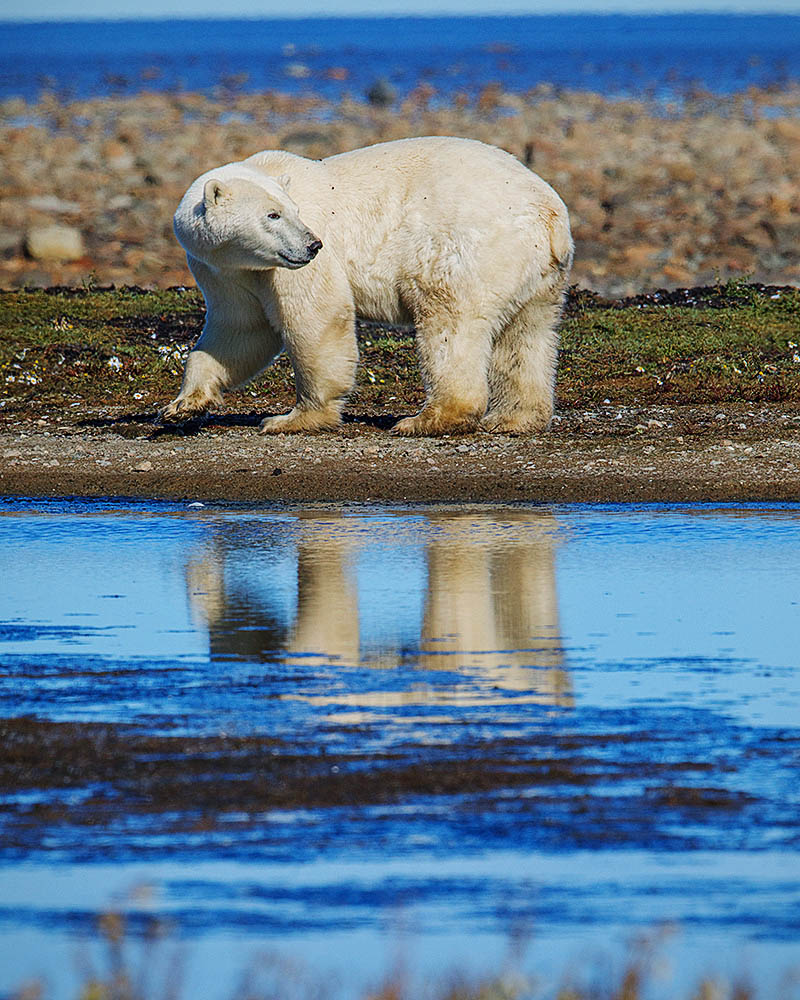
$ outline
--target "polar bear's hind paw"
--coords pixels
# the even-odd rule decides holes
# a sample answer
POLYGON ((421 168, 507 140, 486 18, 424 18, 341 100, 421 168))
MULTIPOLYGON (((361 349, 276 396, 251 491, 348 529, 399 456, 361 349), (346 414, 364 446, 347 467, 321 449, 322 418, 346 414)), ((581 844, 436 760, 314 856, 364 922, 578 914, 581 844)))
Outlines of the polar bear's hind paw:
POLYGON ((439 406, 426 406, 416 416, 407 417, 397 422, 392 428, 392 433, 404 436, 438 436, 448 434, 467 434, 475 432, 479 428, 480 415, 461 409, 449 408, 445 409, 439 406))
POLYGON ((337 429, 341 423, 341 416, 339 410, 333 407, 319 410, 307 410, 296 407, 288 413, 265 418, 260 425, 260 434, 295 433, 311 433, 337 429))

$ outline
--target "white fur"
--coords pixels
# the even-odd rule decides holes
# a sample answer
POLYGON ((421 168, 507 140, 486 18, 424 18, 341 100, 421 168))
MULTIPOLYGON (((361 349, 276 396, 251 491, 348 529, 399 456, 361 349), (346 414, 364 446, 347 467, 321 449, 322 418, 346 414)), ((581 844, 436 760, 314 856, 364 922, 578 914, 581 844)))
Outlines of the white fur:
POLYGON ((354 380, 357 357, 354 315, 383 322, 414 322, 427 399, 422 412, 395 425, 400 434, 433 434, 482 425, 494 431, 521 432, 544 428, 552 417, 558 322, 573 251, 566 208, 553 189, 506 152, 474 141, 446 136, 388 142, 317 161, 271 150, 208 172, 192 183, 175 214, 175 230, 208 306, 205 328, 188 360, 180 394, 163 412, 165 420, 188 420, 220 402, 222 392, 256 376, 284 349, 295 367, 297 402, 291 413, 263 421, 262 431, 303 431, 336 426, 354 380), (324 244, 312 261, 315 240, 324 244))

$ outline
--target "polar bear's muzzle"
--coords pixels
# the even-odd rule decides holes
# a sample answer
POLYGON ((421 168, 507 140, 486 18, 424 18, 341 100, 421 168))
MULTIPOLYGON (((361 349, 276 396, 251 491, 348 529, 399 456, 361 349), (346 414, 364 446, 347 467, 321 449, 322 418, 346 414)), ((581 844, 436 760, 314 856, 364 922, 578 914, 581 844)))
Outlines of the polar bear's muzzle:
POLYGON ((278 250, 278 255, 287 267, 292 268, 299 268, 311 262, 323 246, 322 241, 317 238, 313 238, 311 242, 305 247, 305 255, 302 257, 293 257, 278 250))

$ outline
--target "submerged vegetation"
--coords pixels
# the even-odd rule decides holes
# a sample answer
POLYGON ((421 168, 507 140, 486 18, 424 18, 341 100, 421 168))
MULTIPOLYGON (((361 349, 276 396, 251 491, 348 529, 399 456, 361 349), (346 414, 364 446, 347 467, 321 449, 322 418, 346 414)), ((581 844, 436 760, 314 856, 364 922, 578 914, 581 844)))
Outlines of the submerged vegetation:
MULTIPOLYGON (((800 402, 800 289, 731 282, 723 285, 658 293, 621 300, 607 300, 582 290, 572 289, 561 328, 562 345, 557 390, 561 408, 588 407, 604 401, 673 404, 743 402, 800 402)), ((0 404, 7 415, 42 407, 110 404, 145 414, 175 395, 187 353, 203 325, 203 302, 198 290, 181 288, 147 291, 137 288, 97 288, 0 291, 0 404)), ((360 323, 359 342, 361 357, 357 387, 347 408, 350 414, 368 416, 392 403, 395 409, 415 406, 423 399, 411 330, 360 323)), ((283 357, 263 377, 228 398, 228 410, 252 409, 254 396, 287 406, 294 395, 290 364, 283 357)))
MULTIPOLYGON (((563 973, 561 985, 549 984, 525 968, 524 943, 513 939, 503 970, 483 976, 468 976, 454 972, 437 977, 436 981, 421 980, 402 966, 387 973, 383 982, 363 993, 363 1000, 647 1000, 653 979, 660 978, 659 995, 664 996, 662 975, 653 974, 660 960, 659 946, 664 935, 658 933, 637 942, 624 966, 615 973, 597 968, 573 969, 563 973)), ((171 934, 171 927, 155 918, 142 925, 134 938, 125 916, 119 912, 107 912, 98 916, 96 942, 101 948, 99 963, 95 968, 85 955, 85 980, 75 1000, 177 1000, 185 994, 182 983, 186 962, 171 934)), ((256 959, 241 972, 240 984, 231 994, 231 1000, 321 1000, 336 995, 330 984, 317 980, 301 965, 272 954, 256 959)), ((757 1000, 764 996, 747 980, 730 983, 714 978, 703 978, 693 990, 670 993, 670 1000, 757 1000)), ((40 982, 23 985, 9 1000, 47 1000, 48 992, 40 982)))

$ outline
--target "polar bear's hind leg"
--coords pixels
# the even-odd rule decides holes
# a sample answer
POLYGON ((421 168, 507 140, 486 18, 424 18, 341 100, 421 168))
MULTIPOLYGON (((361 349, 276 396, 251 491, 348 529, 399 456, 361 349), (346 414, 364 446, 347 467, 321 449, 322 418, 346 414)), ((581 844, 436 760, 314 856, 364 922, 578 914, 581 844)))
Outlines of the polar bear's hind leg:
POLYGON ((557 325, 561 314, 560 296, 556 302, 533 299, 526 303, 499 332, 494 341, 489 369, 489 409, 481 422, 486 430, 514 434, 532 433, 546 429, 553 415, 555 378, 558 343, 557 325))
POLYGON ((476 430, 486 411, 489 395, 487 376, 492 336, 491 325, 485 320, 465 320, 448 312, 443 315, 434 315, 417 322, 417 345, 421 371, 427 394, 426 404, 419 413, 398 422, 392 429, 396 434, 430 436, 451 433, 463 433, 476 430))

